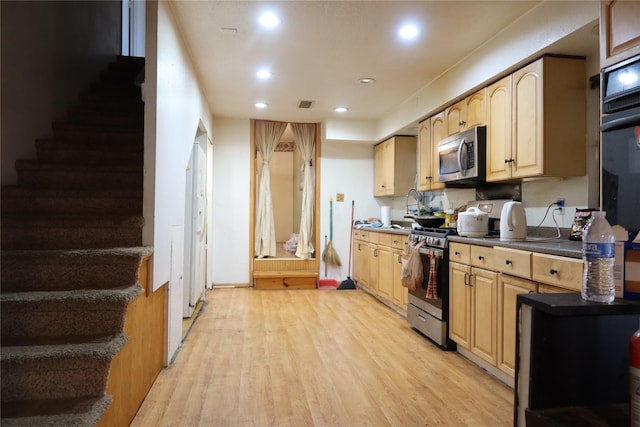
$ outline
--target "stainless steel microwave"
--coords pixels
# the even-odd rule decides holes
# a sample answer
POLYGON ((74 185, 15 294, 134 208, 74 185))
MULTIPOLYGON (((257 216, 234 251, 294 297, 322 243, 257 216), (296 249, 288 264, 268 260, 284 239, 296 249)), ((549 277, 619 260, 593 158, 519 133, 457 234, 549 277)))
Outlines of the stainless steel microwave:
POLYGON ((486 126, 477 126, 464 131, 441 140, 438 144, 438 167, 439 181, 443 182, 449 186, 474 184, 479 181, 484 181, 486 176, 486 126))

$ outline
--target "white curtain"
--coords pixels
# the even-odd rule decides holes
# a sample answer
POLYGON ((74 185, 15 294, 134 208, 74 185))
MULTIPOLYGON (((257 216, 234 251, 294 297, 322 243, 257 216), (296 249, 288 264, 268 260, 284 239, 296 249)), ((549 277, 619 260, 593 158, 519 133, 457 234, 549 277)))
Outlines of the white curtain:
POLYGON ((302 161, 302 165, 301 169, 303 178, 301 210, 301 220, 299 230, 298 246, 295 255, 300 258, 306 259, 312 257, 314 252, 314 248, 312 240, 313 234, 314 199, 315 195, 313 159, 315 144, 315 124, 292 123, 292 128, 295 141, 300 150, 302 161))
POLYGON ((277 146, 287 126, 287 122, 255 121, 255 138, 257 148, 263 160, 261 167, 256 212, 255 235, 255 241, 254 252, 256 257, 261 258, 268 256, 276 256, 276 242, 275 227, 271 194, 269 162, 272 154, 277 146))

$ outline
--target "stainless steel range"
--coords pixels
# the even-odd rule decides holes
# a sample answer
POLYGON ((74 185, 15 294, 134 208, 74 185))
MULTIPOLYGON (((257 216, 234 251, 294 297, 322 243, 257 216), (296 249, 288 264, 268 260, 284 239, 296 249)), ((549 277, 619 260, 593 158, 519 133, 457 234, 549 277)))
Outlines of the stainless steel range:
POLYGON ((454 228, 418 228, 411 231, 409 238, 410 244, 424 242, 420 249, 421 259, 423 266, 424 279, 421 287, 409 291, 407 313, 407 318, 411 326, 426 336, 445 350, 456 350, 456 343, 450 340, 448 335, 449 329, 448 325, 449 311, 449 258, 447 236, 457 234, 454 228))

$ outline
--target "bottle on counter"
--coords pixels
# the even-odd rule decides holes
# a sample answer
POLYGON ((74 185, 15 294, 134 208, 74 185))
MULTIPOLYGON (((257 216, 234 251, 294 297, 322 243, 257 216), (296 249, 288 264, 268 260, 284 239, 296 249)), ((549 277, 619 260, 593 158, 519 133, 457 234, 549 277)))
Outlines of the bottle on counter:
POLYGON ((605 217, 606 211, 594 211, 583 233, 583 239, 582 249, 584 264, 583 284, 581 294, 583 300, 605 303, 611 303, 615 297, 614 270, 615 256, 615 236, 605 217))

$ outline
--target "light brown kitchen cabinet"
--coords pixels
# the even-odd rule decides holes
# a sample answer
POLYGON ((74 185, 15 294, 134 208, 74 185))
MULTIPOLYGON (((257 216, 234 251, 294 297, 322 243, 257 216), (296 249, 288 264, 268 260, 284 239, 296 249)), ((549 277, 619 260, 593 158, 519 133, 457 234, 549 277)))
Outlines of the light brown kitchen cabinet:
POLYGON ((470 349, 471 335, 471 269, 469 265, 462 264, 455 262, 450 262, 449 267, 449 278, 450 282, 449 297, 449 337, 458 344, 457 345, 466 349, 470 349))
POLYGON ((397 249, 393 251, 394 258, 393 267, 393 290, 392 299, 393 303, 400 307, 401 309, 406 311, 407 307, 408 299, 408 289, 402 285, 401 277, 402 267, 402 258, 403 251, 397 249))
POLYGON ((487 145, 486 170, 487 180, 494 181, 506 180, 511 178, 511 169, 509 161, 512 157, 512 134, 511 130, 512 116, 511 98, 512 76, 510 75, 490 85, 487 89, 487 114, 488 116, 487 135, 488 147, 487 145))
POLYGON ((601 1, 600 24, 600 63, 602 69, 634 56, 640 53, 640 1, 610 0, 606 1, 601 1))
POLYGON ((452 105, 445 110, 445 116, 447 131, 447 137, 475 126, 485 125, 487 116, 486 95, 486 87, 477 92, 452 105))
MULTIPOLYGON (((498 294, 497 283, 498 273, 481 268, 473 267, 455 262, 450 262, 449 273, 450 280, 449 301, 449 337, 460 346, 468 350, 485 361, 495 366, 497 353, 497 298, 498 294)), ((480 263, 491 262, 491 260, 484 257, 485 253, 477 249, 492 249, 472 245, 470 249, 471 255, 471 265, 480 263)), ((450 250, 456 250, 462 255, 467 249, 461 244, 452 244, 450 250)))
POLYGON ((353 277, 359 285, 384 302, 406 311, 408 290, 401 284, 401 255, 408 240, 408 236, 403 234, 372 231, 353 230, 354 241, 353 252, 354 269, 353 277))
POLYGON ((580 292, 582 288, 583 275, 584 269, 584 261, 581 259, 576 259, 545 254, 534 253, 533 256, 532 276, 533 280, 549 285, 565 289, 565 292, 570 291, 580 292))
POLYGON ((375 257, 377 260, 378 272, 377 291, 379 296, 388 300, 392 299, 393 292, 394 272, 394 255, 391 248, 386 246, 378 245, 376 249, 375 257))
POLYGON ((370 255, 368 239, 368 231, 357 230, 353 230, 354 237, 353 248, 353 279, 360 285, 368 286, 369 280, 369 257, 370 255))
POLYGON ((437 172, 437 146, 439 142, 448 136, 447 132, 445 116, 445 111, 443 111, 433 116, 430 118, 431 124, 431 138, 433 142, 434 146, 434 153, 436 153, 436 157, 434 161, 436 165, 435 169, 437 172))
POLYGON ((444 183, 439 182, 438 177, 438 162, 437 141, 432 138, 432 133, 431 120, 427 119, 419 123, 418 134, 418 175, 418 191, 428 191, 441 189, 445 187, 444 183))
POLYGON ((489 136, 487 142, 487 154, 490 164, 487 169, 487 181, 497 181, 547 176, 559 177, 582 176, 586 174, 586 72, 584 59, 546 56, 514 72, 511 76, 511 108, 510 139, 505 117, 508 106, 505 97, 507 93, 506 87, 502 89, 509 81, 504 79, 489 87, 489 136), (500 154, 504 154, 505 171, 500 165, 500 154), (495 121, 496 129, 492 130, 495 121))
POLYGON ((538 287, 536 283, 530 280, 522 279, 504 274, 500 274, 498 280, 498 334, 497 341, 498 345, 497 358, 497 367, 511 377, 515 377, 515 355, 516 325, 517 295, 525 293, 535 293, 538 287))
POLYGON ((409 189, 413 187, 416 173, 416 137, 410 136, 395 136, 379 144, 374 147, 374 196, 394 196, 405 195, 409 189))
POLYGON ((471 332, 471 352, 492 365, 496 366, 497 356, 497 317, 498 295, 498 273, 474 267, 471 270, 471 332))

